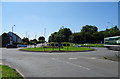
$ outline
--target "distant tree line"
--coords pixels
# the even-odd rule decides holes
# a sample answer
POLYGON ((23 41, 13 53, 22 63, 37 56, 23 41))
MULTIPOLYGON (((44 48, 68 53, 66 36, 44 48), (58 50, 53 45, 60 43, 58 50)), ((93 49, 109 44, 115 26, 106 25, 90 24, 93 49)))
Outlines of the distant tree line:
POLYGON ((116 36, 120 36, 120 30, 116 27, 118 26, 115 26, 109 29, 103 30, 105 31, 99 31, 98 33, 98 28, 95 26, 90 25, 86 25, 82 27, 81 31, 76 33, 72 33, 72 31, 68 28, 63 28, 65 27, 60 28, 58 32, 55 32, 50 35, 48 41, 51 42, 65 42, 80 43, 103 43, 104 42, 104 38, 107 37, 116 36))
POLYGON ((37 39, 34 39, 30 40, 26 37, 24 37, 21 42, 16 43, 18 44, 20 44, 31 45, 40 43, 44 43, 45 41, 45 37, 44 36, 40 36, 37 41, 37 39))

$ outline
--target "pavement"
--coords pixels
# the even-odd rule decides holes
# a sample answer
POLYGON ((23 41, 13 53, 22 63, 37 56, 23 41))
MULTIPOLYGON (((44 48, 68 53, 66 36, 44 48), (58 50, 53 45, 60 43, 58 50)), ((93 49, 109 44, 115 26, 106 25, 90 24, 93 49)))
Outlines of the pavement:
POLYGON ((116 61, 114 61, 102 59, 102 57, 106 56, 107 57, 115 57, 115 53, 118 53, 118 51, 115 51, 109 50, 105 48, 95 48, 96 50, 97 51, 79 52, 62 53, 58 52, 54 53, 40 52, 30 52, 20 51, 17 49, 12 49, 0 48, 1 51, 2 49, 2 62, 10 65, 14 68, 15 68, 21 72, 25 77, 118 77, 118 62, 116 61))

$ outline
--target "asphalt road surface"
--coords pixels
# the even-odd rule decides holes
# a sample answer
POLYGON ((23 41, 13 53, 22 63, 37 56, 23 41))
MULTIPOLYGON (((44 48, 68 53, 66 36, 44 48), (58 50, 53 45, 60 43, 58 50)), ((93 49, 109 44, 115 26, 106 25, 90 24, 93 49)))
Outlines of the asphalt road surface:
POLYGON ((101 58, 105 56, 108 57, 115 57, 115 53, 117 53, 117 51, 108 50, 105 48, 96 48, 95 47, 96 51, 82 52, 73 52, 65 53, 67 52, 62 53, 54 52, 55 53, 37 52, 28 52, 20 51, 17 49, 10 49, 2 48, 0 51, 2 50, 2 59, 4 64, 6 64, 10 65, 15 68, 19 70, 25 77, 118 77, 118 62, 116 61, 114 61, 102 59, 101 58))

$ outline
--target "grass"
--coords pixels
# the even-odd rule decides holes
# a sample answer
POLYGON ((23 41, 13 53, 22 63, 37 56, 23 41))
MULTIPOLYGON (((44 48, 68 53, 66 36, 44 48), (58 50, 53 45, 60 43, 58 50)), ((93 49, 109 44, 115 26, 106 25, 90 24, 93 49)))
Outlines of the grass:
MULTIPOLYGON (((94 49, 82 47, 75 47, 69 46, 71 47, 66 47, 60 48, 60 51, 85 51, 92 50, 94 49)), ((48 52, 53 51, 59 51, 59 48, 45 48, 41 47, 39 48, 28 48, 22 49, 20 50, 29 51, 50 51, 48 52)))
POLYGON ((24 79, 16 70, 11 68, 8 66, 4 65, 0 65, 0 78, 5 79, 24 79))
POLYGON ((104 44, 87 44, 89 45, 80 44, 81 46, 86 47, 104 47, 104 44))
MULTIPOLYGON (((104 47, 104 44, 90 44, 86 45, 82 44, 78 44, 84 47, 104 47)), ((65 42, 62 42, 62 44, 70 44, 70 46, 72 46, 76 43, 65 42)), ((59 44, 56 42, 50 42, 47 44, 53 44, 51 43, 55 44, 59 44)))

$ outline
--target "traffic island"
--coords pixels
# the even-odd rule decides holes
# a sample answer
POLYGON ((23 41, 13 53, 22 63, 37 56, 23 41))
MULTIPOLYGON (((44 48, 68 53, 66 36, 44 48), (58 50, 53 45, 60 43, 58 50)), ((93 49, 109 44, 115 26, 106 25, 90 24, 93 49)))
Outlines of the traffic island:
POLYGON ((45 47, 47 48, 41 47, 39 48, 30 48, 18 49, 22 51, 35 52, 83 52, 90 51, 94 51, 95 49, 84 47, 68 47, 56 48, 58 47, 54 48, 49 48, 45 47))

